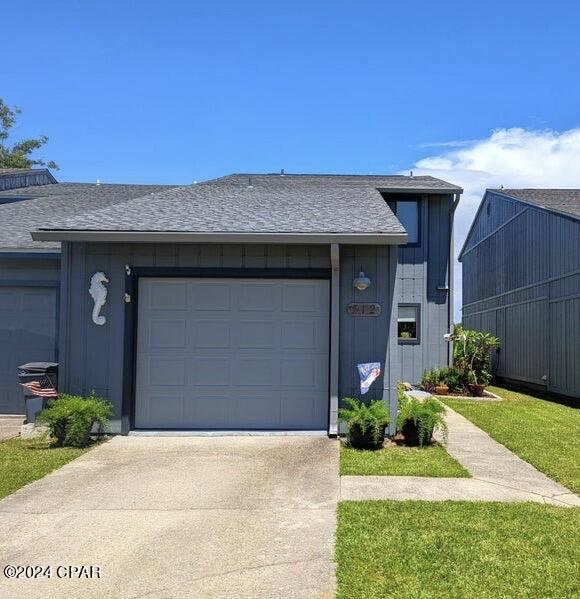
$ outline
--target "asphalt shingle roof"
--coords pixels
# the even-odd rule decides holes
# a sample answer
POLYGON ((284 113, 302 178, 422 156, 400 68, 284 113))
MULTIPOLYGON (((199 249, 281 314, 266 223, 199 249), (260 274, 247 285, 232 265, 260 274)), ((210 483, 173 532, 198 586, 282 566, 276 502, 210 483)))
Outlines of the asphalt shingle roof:
POLYGON ((343 234, 356 233, 405 233, 404 229, 390 209, 379 191, 425 191, 457 193, 461 188, 431 177, 331 175, 271 175, 235 174, 201 183, 172 189, 78 216, 46 222, 39 227, 43 230, 131 231, 221 233, 331 233, 343 234))
POLYGON ((102 208, 115 205, 140 196, 159 191, 170 187, 159 185, 90 184, 80 183, 56 183, 44 185, 38 185, 8 190, 0 192, 0 202, 5 201, 12 202, 0 205, 0 248, 5 249, 57 248, 61 245, 57 242, 36 242, 31 239, 30 231, 39 228, 51 219, 65 218, 87 213, 102 208))
POLYGON ((499 189, 494 191, 518 199, 524 200, 528 202, 550 210, 554 210, 576 216, 580 216, 580 189, 499 189))

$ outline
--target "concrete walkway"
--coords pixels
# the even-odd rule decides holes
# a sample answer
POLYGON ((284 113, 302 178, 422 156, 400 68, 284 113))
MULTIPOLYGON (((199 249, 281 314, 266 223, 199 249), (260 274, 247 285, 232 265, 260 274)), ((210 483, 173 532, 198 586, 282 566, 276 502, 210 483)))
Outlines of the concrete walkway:
POLYGON ((439 501, 450 500, 489 501, 531 501, 562 506, 580 506, 580 497, 552 480, 518 457, 464 417, 447 407, 447 420, 449 431, 447 452, 467 469, 473 478, 442 478, 374 476, 341 476, 340 499, 389 499, 402 500, 409 499, 439 501))
POLYGON ((21 427, 24 421, 24 416, 18 415, 4 414, 0 414, 0 440, 16 437, 20 434, 21 427))
POLYGON ((102 578, 94 580, 49 579, 31 580, 6 579, 0 572, 0 597, 74 598, 78 597, 171 598, 192 597, 215 598, 329 598, 334 596, 334 570, 333 553, 338 481, 338 442, 327 438, 297 437, 224 437, 212 438, 116 437, 44 478, 25 487, 0 502, 0 553, 2 565, 99 565, 102 578))

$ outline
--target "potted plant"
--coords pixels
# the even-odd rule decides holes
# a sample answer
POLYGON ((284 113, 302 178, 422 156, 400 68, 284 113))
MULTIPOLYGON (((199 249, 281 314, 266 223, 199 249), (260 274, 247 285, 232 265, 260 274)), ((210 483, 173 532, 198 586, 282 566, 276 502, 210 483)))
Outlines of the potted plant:
POLYGON ((445 395, 449 393, 449 388, 446 383, 444 375, 445 369, 434 368, 434 369, 424 372, 420 384, 421 389, 430 393, 434 392, 439 395, 445 395))
POLYGON ((437 368, 433 368, 432 370, 424 371, 419 385, 422 390, 431 393, 435 392, 437 386, 441 385, 441 369, 437 368))
POLYGON ((471 382, 467 383, 467 388, 470 394, 474 397, 482 397, 484 393, 485 388, 491 380, 491 374, 486 370, 482 370, 477 374, 471 370, 468 374, 468 378, 471 382))
POLYGON ((467 376, 467 388, 472 396, 482 396, 485 388, 491 380, 490 365, 490 353, 492 349, 499 347, 499 339, 489 333, 465 329, 457 325, 454 332, 454 365, 466 372, 467 376))
POLYGON ((340 419, 348 424, 348 441, 349 445, 355 448, 374 449, 378 449, 382 447, 384 440, 385 429, 389 421, 388 411, 384 403, 380 400, 374 400, 367 404, 355 398, 345 398, 343 401, 346 406, 340 409, 338 414, 340 419))
POLYGON ((443 405, 433 397, 429 397, 425 399, 410 398, 404 393, 399 393, 399 410, 397 420, 397 428, 402 433, 406 445, 411 446, 418 446, 422 447, 430 444, 435 430, 441 430, 445 442, 447 439, 447 426, 444 419, 445 409, 443 405))

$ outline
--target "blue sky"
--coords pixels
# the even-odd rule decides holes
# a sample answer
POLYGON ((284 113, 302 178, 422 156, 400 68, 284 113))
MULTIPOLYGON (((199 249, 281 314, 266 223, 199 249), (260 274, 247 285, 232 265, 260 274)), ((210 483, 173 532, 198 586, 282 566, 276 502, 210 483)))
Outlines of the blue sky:
POLYGON ((414 161, 433 152, 422 144, 482 138, 495 128, 512 127, 567 129, 579 123, 580 92, 578 27, 580 6, 577 2, 379 2, 194 2, 182 0, 128 2, 55 0, 51 2, 14 2, 2 7, 3 21, 24 25, 4 28, 0 95, 25 111, 18 134, 46 133, 52 140, 44 153, 60 163, 62 179, 178 183, 244 170, 268 171, 391 172, 409 168, 414 161), (6 47, 14 52, 15 60, 6 61, 6 47))
MULTIPOLYGON (((580 126, 580 43, 578 33, 580 3, 570 1, 402 2, 258 2, 124 1, 16 1, 2 6, 3 36, 3 58, 0 64, 0 97, 24 110, 16 136, 48 134, 51 142, 41 154, 60 163, 59 180, 119 182, 186 183, 236 171, 387 173, 440 166, 437 157, 461 148, 476 147, 496 129, 564 132, 580 126), (466 142, 458 147, 430 145, 450 141, 466 142)), ((456 172, 447 168, 451 181, 456 172)))

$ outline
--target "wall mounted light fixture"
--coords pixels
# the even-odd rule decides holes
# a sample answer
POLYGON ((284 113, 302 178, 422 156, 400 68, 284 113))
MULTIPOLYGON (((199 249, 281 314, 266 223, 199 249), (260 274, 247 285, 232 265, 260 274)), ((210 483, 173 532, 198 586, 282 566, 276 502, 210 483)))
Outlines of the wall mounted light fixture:
POLYGON ((365 274, 362 268, 358 276, 353 280, 353 285, 357 290, 362 291, 366 290, 371 284, 370 280, 365 274))

